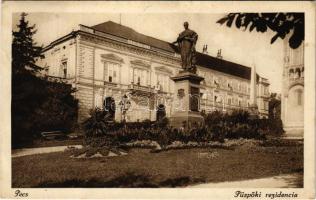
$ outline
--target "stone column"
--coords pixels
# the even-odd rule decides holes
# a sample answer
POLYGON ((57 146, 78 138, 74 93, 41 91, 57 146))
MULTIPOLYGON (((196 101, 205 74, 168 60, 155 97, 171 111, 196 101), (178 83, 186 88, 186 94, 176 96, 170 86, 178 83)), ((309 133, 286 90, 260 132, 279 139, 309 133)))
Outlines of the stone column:
POLYGON ((251 70, 251 75, 250 92, 250 115, 253 117, 257 116, 258 114, 257 97, 256 82, 257 75, 256 74, 256 68, 254 63, 251 70))
POLYGON ((257 104, 256 99, 256 72, 255 65, 253 65, 251 71, 251 77, 250 92, 250 103, 251 105, 255 105, 257 104))

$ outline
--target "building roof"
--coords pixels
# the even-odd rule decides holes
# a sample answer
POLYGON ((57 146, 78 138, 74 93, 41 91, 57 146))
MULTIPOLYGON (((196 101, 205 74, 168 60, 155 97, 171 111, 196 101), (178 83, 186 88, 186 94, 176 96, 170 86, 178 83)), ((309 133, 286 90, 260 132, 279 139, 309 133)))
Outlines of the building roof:
POLYGON ((251 68, 238 64, 221 59, 214 57, 199 52, 198 51, 196 55, 197 65, 225 73, 243 78, 248 79, 250 80, 251 74, 251 68))
MULTIPOLYGON (((98 31, 117 36, 123 38, 154 47, 173 53, 178 52, 178 50, 176 46, 168 42, 155 38, 139 33, 131 28, 126 26, 121 25, 111 21, 108 21, 103 23, 92 26, 91 28, 98 31)), ((197 65, 207 68, 215 70, 221 72, 229 74, 246 79, 250 79, 251 73, 251 68, 235 63, 231 62, 198 52, 197 53, 197 65)))
POLYGON ((107 22, 102 23, 91 27, 92 29, 106 33, 130 40, 151 46, 171 52, 174 52, 174 45, 164 41, 136 32, 136 31, 129 27, 121 25, 111 21, 107 21, 107 22))

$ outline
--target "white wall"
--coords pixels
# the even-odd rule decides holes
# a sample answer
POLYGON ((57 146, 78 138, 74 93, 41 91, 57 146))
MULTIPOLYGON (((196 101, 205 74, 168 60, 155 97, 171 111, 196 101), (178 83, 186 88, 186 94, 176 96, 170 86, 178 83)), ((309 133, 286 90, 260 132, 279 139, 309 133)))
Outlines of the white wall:
POLYGON ((60 67, 62 63, 62 61, 67 61, 67 78, 74 78, 75 76, 75 67, 76 63, 75 59, 76 47, 74 40, 75 39, 70 39, 66 41, 65 41, 46 51, 44 53, 45 58, 38 61, 39 65, 43 67, 48 67, 48 75, 51 76, 59 77, 60 75, 60 67))

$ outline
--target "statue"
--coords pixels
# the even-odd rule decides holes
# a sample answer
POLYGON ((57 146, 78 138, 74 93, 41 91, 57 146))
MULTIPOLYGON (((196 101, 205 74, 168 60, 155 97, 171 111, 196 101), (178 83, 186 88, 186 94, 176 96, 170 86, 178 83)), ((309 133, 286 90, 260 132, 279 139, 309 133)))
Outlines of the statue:
POLYGON ((188 28, 189 26, 188 22, 184 22, 184 26, 185 30, 178 35, 177 41, 173 42, 173 44, 176 44, 177 43, 180 49, 182 65, 182 69, 185 71, 189 71, 195 73, 196 73, 196 65, 195 67, 196 61, 196 52, 195 47, 198 37, 197 33, 192 30, 191 30, 188 28))

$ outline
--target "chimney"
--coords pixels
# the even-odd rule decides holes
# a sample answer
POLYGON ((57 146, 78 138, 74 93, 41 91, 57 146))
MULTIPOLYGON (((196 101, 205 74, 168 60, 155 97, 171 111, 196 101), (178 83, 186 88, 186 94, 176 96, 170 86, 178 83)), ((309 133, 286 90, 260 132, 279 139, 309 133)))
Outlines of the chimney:
POLYGON ((208 54, 207 49, 207 45, 203 45, 203 48, 202 53, 204 54, 208 54))
POLYGON ((221 54, 221 49, 219 49, 217 53, 217 58, 222 59, 223 59, 222 55, 221 54))

